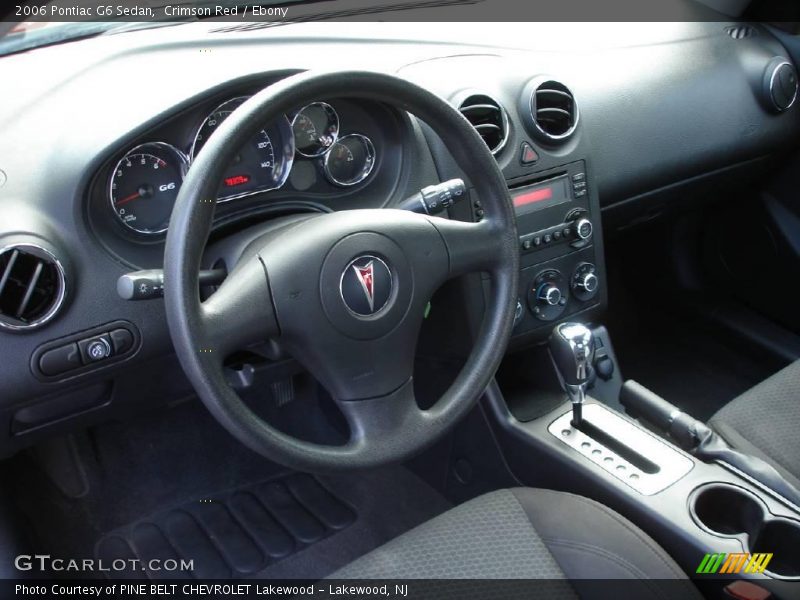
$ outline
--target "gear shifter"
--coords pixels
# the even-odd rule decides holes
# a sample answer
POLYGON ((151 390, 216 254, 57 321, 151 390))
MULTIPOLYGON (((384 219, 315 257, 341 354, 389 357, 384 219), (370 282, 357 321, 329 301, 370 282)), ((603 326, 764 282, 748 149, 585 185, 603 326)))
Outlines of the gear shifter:
POLYGON ((582 424, 582 408, 585 398, 586 387, 590 376, 594 352, 594 345, 593 334, 585 325, 578 323, 562 323, 555 327, 550 338, 549 347, 551 356, 560 380, 572 403, 573 413, 572 425, 577 428, 582 424))

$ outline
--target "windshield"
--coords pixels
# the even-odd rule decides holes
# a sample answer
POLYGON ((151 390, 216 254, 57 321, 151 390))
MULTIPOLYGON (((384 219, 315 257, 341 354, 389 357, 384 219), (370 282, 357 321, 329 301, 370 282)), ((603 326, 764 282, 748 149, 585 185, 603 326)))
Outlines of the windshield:
MULTIPOLYGON (((0 37, 0 56, 40 47, 102 34, 130 23, 123 24, 110 22, 24 22, 10 24, 6 23, 6 30, 0 37)), ((140 23, 141 27, 152 27, 160 25, 159 23, 140 23)))
POLYGON ((250 4, 243 3, 239 0, 217 0, 205 2, 163 3, 156 0, 135 4, 108 5, 101 2, 83 2, 79 5, 72 0, 55 0, 45 4, 24 3, 13 7, 4 22, 0 23, 0 56, 40 47, 108 33, 119 33, 156 27, 172 26, 201 19, 246 19, 255 15, 262 19, 284 20, 290 12, 287 4, 311 3, 318 0, 275 0, 250 4))

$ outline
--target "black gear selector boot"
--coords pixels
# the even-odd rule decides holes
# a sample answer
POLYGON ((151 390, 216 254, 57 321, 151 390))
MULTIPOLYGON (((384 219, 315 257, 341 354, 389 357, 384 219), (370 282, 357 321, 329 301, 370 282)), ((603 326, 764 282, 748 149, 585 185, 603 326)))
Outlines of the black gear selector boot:
POLYGON ((582 408, 585 398, 586 389, 591 375, 591 367, 594 355, 594 343, 592 331, 583 324, 567 322, 557 325, 552 332, 549 343, 550 353, 560 380, 572 403, 573 413, 572 425, 578 429, 582 423, 582 408))

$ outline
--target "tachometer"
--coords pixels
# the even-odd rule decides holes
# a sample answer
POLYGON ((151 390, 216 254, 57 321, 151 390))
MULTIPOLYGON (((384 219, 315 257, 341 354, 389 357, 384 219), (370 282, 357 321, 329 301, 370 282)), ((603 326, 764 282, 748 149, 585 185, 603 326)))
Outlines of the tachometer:
POLYGON ((351 186, 361 182, 367 178, 372 171, 376 160, 375 149, 370 139, 364 135, 356 134, 350 134, 339 139, 331 148, 324 160, 324 170, 327 177, 332 183, 341 186, 351 186))
MULTIPOLYGON (((285 183, 292 165, 295 149, 291 126, 286 118, 282 117, 255 134, 252 139, 239 150, 231 165, 227 168, 220 185, 219 200, 228 200, 281 187, 285 183)), ((191 158, 194 159, 217 128, 233 111, 246 101, 249 97, 238 97, 227 101, 220 105, 206 117, 197 132, 191 150, 191 158)))
POLYGON ((292 126, 297 152, 303 156, 311 158, 321 156, 336 142, 339 130, 339 118, 332 106, 324 102, 315 102, 302 108, 295 116, 292 121, 292 126))
POLYGON ((118 162, 110 178, 109 198, 115 214, 122 224, 137 233, 150 235, 163 233, 167 228, 175 201, 187 168, 186 157, 178 150, 167 143, 156 142, 143 144, 132 149, 118 162))

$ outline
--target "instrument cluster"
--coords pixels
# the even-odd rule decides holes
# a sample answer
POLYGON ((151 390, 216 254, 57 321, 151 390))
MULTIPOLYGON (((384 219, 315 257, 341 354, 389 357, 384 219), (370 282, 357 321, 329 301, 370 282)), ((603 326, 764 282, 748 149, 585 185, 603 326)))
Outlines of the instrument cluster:
MULTIPOLYGON (((332 188, 343 190, 366 183, 378 161, 376 143, 362 131, 348 127, 332 104, 317 100, 263 126, 239 151, 227 169, 220 183, 217 201, 223 203, 283 188, 293 173, 293 167, 298 161, 296 189, 308 188, 309 173, 319 172, 332 188)), ((167 230, 172 211, 183 180, 194 160, 222 122, 248 99, 250 95, 238 95, 219 103, 199 120, 186 138, 186 147, 160 140, 136 144, 128 149, 109 172, 106 199, 114 218, 128 232, 138 236, 162 236, 167 230)))

